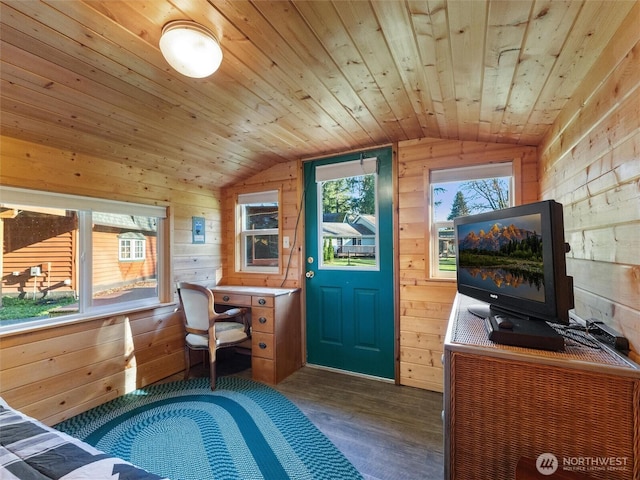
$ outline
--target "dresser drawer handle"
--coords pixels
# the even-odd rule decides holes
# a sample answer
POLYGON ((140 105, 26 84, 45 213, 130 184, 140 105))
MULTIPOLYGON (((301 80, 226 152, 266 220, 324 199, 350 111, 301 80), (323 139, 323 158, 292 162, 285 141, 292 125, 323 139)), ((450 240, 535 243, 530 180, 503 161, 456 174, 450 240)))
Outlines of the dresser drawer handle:
POLYGON ((259 320, 258 320, 260 324, 265 324, 267 322, 267 318, 263 317, 260 317, 259 320))
POLYGON ((258 302, 260 305, 264 305, 266 304, 266 300, 264 298, 260 298, 258 301, 258 302))
POLYGON ((266 349, 267 347, 266 343, 262 342, 261 341, 258 345, 260 349, 266 349))
POLYGON ((230 297, 227 295, 224 295, 222 298, 224 302, 229 301, 230 297))

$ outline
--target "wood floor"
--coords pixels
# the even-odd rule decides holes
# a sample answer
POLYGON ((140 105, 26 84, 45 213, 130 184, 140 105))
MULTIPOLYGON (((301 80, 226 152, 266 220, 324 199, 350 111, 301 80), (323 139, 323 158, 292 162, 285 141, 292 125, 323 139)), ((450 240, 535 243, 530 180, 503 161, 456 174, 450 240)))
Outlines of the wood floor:
MULTIPOLYGON (((274 387, 293 402, 343 453, 360 472, 366 480, 439 480, 443 478, 443 453, 442 394, 324 370, 306 366, 274 387)), ((232 374, 251 379, 251 372, 248 361, 235 367, 233 359, 221 359, 217 362, 219 375, 232 374)), ((208 376, 208 370, 197 367, 192 369, 192 376, 208 376)))

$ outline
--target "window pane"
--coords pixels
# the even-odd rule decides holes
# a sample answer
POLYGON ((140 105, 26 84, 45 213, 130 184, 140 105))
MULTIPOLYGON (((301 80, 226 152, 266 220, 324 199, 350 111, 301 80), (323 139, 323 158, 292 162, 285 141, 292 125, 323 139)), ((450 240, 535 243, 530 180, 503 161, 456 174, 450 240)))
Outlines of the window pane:
POLYGON ((272 204, 250 205, 245 205, 244 210, 244 230, 254 230, 278 228, 278 206, 276 202, 272 204))
POLYGON ((442 272, 456 272, 456 255, 454 237, 454 231, 452 227, 447 226, 438 228, 438 269, 442 272))
MULTIPOLYGON (((432 239, 432 275, 437 278, 454 278, 456 267, 456 253, 454 245, 453 219, 460 216, 465 216, 505 208, 512 206, 511 177, 504 177, 469 179, 468 169, 460 169, 463 180, 431 183, 431 206, 433 214, 433 220, 432 231, 434 235, 432 239)), ((447 179, 455 176, 455 169, 447 170, 447 179)), ((480 174, 482 169, 478 168, 480 174)))
POLYGON ((245 197, 240 205, 242 217, 242 229, 240 238, 244 244, 240 250, 244 256, 239 263, 242 269, 247 271, 252 270, 256 272, 276 272, 279 267, 279 237, 278 233, 279 219, 278 203, 270 201, 263 196, 277 196, 277 192, 258 192, 245 197), (248 199, 257 199, 256 203, 248 203, 248 199))
POLYGON ((322 211, 318 218, 321 235, 318 258, 323 259, 320 263, 321 268, 377 268, 377 217, 376 178, 374 173, 360 176, 340 178, 335 180, 329 180, 319 183, 319 193, 322 199, 321 205, 322 211))
POLYGON ((138 259, 144 259, 145 245, 144 241, 140 240, 136 240, 135 243, 135 258, 138 259))
POLYGON ((7 188, 3 193, 3 201, 0 205, 0 228, 2 244, 2 265, 0 295, 0 330, 10 330, 13 324, 32 322, 36 325, 44 325, 56 321, 52 317, 95 313, 94 307, 114 306, 109 310, 115 312, 135 306, 158 303, 158 261, 163 258, 157 254, 158 225, 165 217, 164 208, 18 189, 7 188), (100 212, 100 206, 105 206, 111 213, 100 212))
POLYGON ((79 284, 75 268, 77 263, 75 244, 78 234, 78 218, 75 211, 59 209, 28 207, 13 205, 0 205, 0 220, 3 232, 2 238, 3 246, 0 322, 1 326, 57 315, 73 313, 77 311, 76 293, 79 284))
POLYGON ((149 217, 99 212, 94 212, 92 216, 93 224, 92 232, 93 254, 92 270, 93 274, 93 306, 101 306, 157 297, 157 230, 158 220, 154 217, 149 217), (149 254, 145 258, 144 251, 149 254))
POLYGON ((246 266, 278 266, 278 235, 250 235, 246 237, 245 253, 246 255, 246 266))
POLYGON ((122 260, 131 258, 131 250, 130 241, 128 240, 121 240, 120 257, 122 260))

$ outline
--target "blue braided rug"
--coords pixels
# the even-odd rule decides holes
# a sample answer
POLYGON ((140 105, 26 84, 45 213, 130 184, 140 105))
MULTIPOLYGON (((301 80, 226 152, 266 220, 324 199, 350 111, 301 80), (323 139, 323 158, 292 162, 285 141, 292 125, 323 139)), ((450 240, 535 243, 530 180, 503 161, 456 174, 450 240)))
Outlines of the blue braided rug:
POLYGON ((129 461, 151 472, 177 480, 235 479, 240 480, 279 480, 362 479, 361 475, 328 438, 315 427, 294 404, 274 389, 254 381, 235 377, 218 377, 215 391, 210 391, 208 378, 201 378, 146 387, 108 402, 56 425, 57 429, 79 438, 101 450, 129 461))

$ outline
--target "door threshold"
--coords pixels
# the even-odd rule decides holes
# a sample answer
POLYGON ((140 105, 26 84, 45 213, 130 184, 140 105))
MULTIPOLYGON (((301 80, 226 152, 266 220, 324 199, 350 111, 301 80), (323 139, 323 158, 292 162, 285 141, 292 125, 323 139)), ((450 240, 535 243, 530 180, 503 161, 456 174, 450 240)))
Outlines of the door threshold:
POLYGON ((357 377, 388 383, 395 384, 395 380, 387 378, 370 375, 362 373, 339 369, 337 368, 307 363, 304 366, 315 369, 328 371, 347 375, 357 377))

